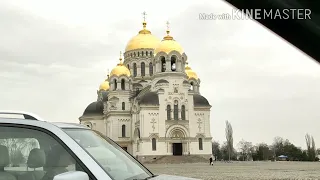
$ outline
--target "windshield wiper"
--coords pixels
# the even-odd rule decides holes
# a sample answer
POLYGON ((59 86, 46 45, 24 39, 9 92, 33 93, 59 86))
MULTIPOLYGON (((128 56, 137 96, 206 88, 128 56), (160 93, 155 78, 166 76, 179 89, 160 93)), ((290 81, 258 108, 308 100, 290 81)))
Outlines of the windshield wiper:
POLYGON ((148 180, 153 178, 159 175, 152 175, 152 176, 142 179, 132 179, 135 180, 148 180))

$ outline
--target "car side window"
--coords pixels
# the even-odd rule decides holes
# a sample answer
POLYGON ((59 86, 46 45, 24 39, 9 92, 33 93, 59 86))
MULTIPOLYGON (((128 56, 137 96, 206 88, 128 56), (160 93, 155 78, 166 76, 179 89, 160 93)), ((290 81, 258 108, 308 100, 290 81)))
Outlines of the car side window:
POLYGON ((36 180, 53 180, 54 176, 70 171, 84 171, 74 158, 71 155, 61 144, 48 134, 39 130, 23 127, 5 127, 0 125, 0 177, 4 177, 9 180, 27 180, 31 179, 36 180))

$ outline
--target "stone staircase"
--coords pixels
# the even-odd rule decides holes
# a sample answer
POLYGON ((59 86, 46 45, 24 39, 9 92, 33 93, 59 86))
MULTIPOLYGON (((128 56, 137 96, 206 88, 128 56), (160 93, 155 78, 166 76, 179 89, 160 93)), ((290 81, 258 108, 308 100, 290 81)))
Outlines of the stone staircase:
POLYGON ((189 155, 185 156, 162 156, 152 160, 144 163, 149 164, 172 164, 189 163, 208 163, 209 161, 209 159, 207 159, 201 156, 193 155, 189 155))

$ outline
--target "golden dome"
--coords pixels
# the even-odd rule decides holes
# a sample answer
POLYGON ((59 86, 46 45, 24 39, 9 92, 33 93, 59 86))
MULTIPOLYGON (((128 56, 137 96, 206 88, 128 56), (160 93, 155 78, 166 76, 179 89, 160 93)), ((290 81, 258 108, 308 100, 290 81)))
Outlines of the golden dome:
POLYGON ((170 31, 169 30, 169 22, 167 22, 167 34, 156 48, 154 52, 156 54, 160 52, 164 52, 168 54, 169 53, 172 51, 178 51, 181 55, 184 51, 180 44, 174 40, 172 36, 169 35, 170 31))
MULTIPOLYGON (((114 76, 112 75, 119 76, 124 75, 129 77, 130 76, 131 76, 130 70, 123 64, 121 56, 120 55, 120 63, 118 64, 117 65, 115 68, 113 68, 110 74, 110 76, 114 76)), ((120 54, 121 55, 121 51, 120 54)))
POLYGON ((198 76, 197 75, 191 68, 188 64, 188 62, 186 62, 185 73, 187 74, 188 78, 189 79, 193 78, 197 80, 198 80, 198 76))
POLYGON ((143 25, 143 29, 139 31, 138 35, 135 36, 128 41, 130 42, 128 42, 125 50, 126 52, 132 50, 140 49, 149 48, 153 49, 156 48, 160 41, 156 36, 152 35, 150 31, 146 29, 146 24, 147 24, 144 20, 143 25))
POLYGON ((99 89, 100 90, 105 90, 106 91, 110 89, 108 88, 110 88, 108 79, 105 80, 105 81, 100 84, 99 89))

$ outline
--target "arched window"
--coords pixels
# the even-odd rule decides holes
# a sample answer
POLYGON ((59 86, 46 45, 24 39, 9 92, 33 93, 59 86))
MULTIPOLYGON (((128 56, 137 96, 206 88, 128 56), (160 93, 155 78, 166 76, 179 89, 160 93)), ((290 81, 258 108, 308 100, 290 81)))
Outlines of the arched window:
POLYGON ((143 61, 141 64, 141 76, 145 76, 145 63, 143 61))
POLYGON ((167 120, 171 120, 171 106, 169 105, 167 105, 167 120))
POLYGON ((148 51, 146 51, 146 56, 148 56, 148 51))
POLYGON ((166 70, 166 65, 165 58, 163 57, 161 57, 161 72, 165 72, 166 70))
POLYGON ((126 137, 126 125, 122 125, 122 137, 126 137))
POLYGON ((122 110, 125 110, 125 102, 122 102, 122 110))
POLYGON ((121 90, 125 90, 125 80, 123 78, 121 81, 121 90))
POLYGON ((137 66, 135 62, 133 65, 133 76, 136 77, 137 75, 137 66))
POLYGON ((174 120, 178 120, 178 102, 176 99, 174 102, 174 120))
POLYGON ((127 64, 127 67, 130 71, 130 66, 131 65, 127 64))
POLYGON ((202 138, 200 138, 198 139, 199 143, 199 150, 203 150, 203 143, 202 138))
POLYGON ((151 62, 149 64, 149 75, 152 76, 153 74, 153 66, 151 62))
POLYGON ((186 120, 186 114, 185 109, 185 105, 182 105, 181 108, 181 118, 182 120, 186 120))
POLYGON ((152 138, 152 151, 156 151, 156 139, 154 138, 152 138))
POLYGON ((140 56, 140 52, 138 52, 138 58, 140 56))
POLYGON ((193 90, 194 85, 192 81, 190 84, 191 85, 190 89, 193 90))
POLYGON ((118 89, 117 88, 117 81, 118 80, 114 79, 114 90, 118 89))
POLYGON ((171 59, 171 71, 176 71, 176 57, 172 56, 171 59))

